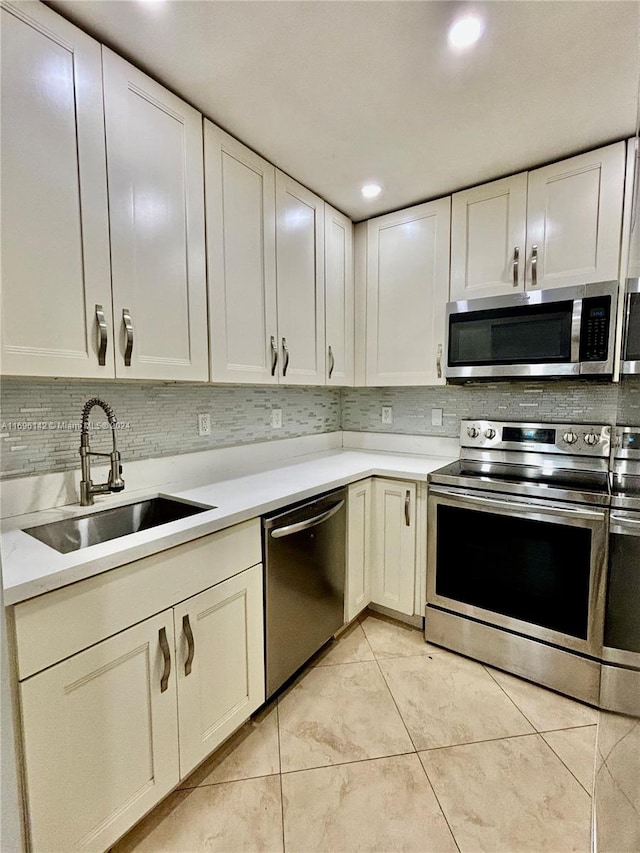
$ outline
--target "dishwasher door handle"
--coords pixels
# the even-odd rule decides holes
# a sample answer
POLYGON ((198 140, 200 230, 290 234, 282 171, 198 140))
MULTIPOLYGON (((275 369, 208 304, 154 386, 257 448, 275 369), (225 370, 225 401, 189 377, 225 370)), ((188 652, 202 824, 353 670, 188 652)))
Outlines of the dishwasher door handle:
POLYGON ((344 506, 345 502, 343 499, 328 510, 314 517, 296 523, 271 530, 271 536, 274 538, 280 538, 309 529, 322 523, 330 518, 340 510, 344 506))

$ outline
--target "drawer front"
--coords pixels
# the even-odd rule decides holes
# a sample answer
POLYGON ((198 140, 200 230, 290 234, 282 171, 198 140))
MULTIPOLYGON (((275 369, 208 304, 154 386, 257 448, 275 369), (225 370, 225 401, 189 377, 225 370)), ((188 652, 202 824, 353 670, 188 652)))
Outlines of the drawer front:
POLYGON ((260 521, 255 519, 145 558, 24 602, 15 607, 15 624, 19 680, 23 679, 138 622, 261 562, 260 521))

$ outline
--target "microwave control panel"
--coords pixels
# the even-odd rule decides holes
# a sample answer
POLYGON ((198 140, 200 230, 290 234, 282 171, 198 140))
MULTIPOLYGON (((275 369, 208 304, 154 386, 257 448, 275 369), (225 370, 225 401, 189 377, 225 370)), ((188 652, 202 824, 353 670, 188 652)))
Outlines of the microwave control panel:
POLYGON ((580 362, 589 362, 606 361, 609 356, 609 332, 611 320, 611 296, 606 296, 585 298, 583 301, 581 323, 580 346, 580 362))

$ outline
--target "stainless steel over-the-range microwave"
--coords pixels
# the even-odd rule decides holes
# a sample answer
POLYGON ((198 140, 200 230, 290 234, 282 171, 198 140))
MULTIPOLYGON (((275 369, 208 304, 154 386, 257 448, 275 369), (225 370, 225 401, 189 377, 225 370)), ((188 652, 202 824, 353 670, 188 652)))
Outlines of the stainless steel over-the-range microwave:
POLYGON ((508 296, 453 302, 447 305, 446 377, 451 383, 490 378, 518 378, 607 377, 613 374, 618 282, 612 281, 513 294, 508 296))
POLYGON ((625 322, 622 349, 622 358, 621 369, 623 374, 640 374, 640 278, 629 278, 626 283, 625 308, 625 322))

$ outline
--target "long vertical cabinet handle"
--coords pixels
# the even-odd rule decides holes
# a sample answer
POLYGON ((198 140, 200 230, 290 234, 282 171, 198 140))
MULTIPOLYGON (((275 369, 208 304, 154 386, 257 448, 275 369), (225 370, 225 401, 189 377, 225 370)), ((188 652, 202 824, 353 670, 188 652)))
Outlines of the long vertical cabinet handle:
POLYGON ((330 380, 334 371, 335 363, 335 358, 330 344, 328 348, 329 362, 329 369, 328 376, 330 380))
POLYGON ((159 642, 164 660, 164 669, 161 677, 160 688, 161 692, 167 691, 169 678, 171 671, 171 659, 170 650, 167 638, 166 628, 163 626, 159 631, 159 642))
POLYGON ((193 661, 195 652, 195 646, 193 633, 191 628, 188 614, 184 614, 182 626, 187 641, 188 653, 185 663, 185 677, 191 674, 193 661))
POLYGON ((127 309, 123 309, 122 315, 126 334, 126 346, 124 356, 124 360, 125 366, 131 366, 131 358, 134 342, 134 329, 130 311, 127 309))
POLYGON ((513 287, 518 287, 518 280, 519 260, 520 248, 516 246, 513 253, 513 287))
POLYGON ((271 376, 275 376, 278 362, 278 350, 276 344, 275 337, 271 335, 270 342, 272 359, 271 368, 271 376))
POLYGON ((404 507, 405 518, 405 522, 406 526, 410 526, 410 492, 408 489, 406 492, 404 507))
POLYGON ((289 349, 288 348, 285 336, 282 339, 282 346, 284 357, 282 376, 286 376, 289 365, 290 357, 289 349))
POLYGON ((531 270, 532 282, 532 286, 537 286, 537 276, 538 254, 538 246, 533 244, 532 249, 531 270))
POLYGON ((105 366, 106 362, 106 354, 108 339, 108 329, 103 308, 103 305, 96 304, 95 309, 97 324, 98 338, 97 342, 98 354, 98 364, 101 366, 105 366))
POLYGON ((443 345, 439 344, 437 348, 436 367, 437 374, 437 378, 442 378, 442 365, 443 345))

